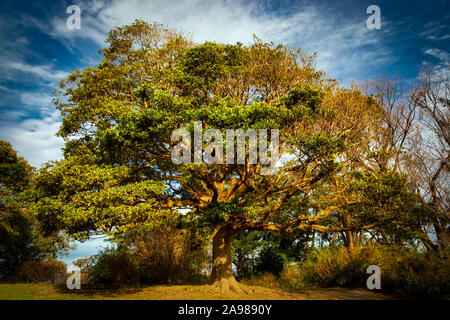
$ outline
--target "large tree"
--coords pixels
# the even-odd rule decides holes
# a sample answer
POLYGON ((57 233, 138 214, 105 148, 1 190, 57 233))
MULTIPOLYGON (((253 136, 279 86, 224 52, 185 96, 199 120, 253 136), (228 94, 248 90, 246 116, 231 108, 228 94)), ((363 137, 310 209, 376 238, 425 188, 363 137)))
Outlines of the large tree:
MULTIPOLYGON (((54 99, 64 118, 58 134, 66 139, 65 160, 48 163, 34 180, 34 211, 49 230, 64 229, 81 239, 96 233, 120 234, 173 210, 180 210, 194 216, 201 225, 209 227, 212 235, 212 265, 211 280, 222 289, 241 290, 232 273, 231 239, 238 231, 251 230, 282 232, 316 231, 320 232, 345 231, 357 227, 341 227, 327 226, 326 222, 339 208, 339 204, 319 201, 320 186, 330 182, 344 167, 348 150, 367 141, 372 132, 368 128, 370 121, 378 117, 379 111, 375 100, 355 90, 341 89, 321 72, 315 69, 315 57, 295 48, 263 42, 256 38, 252 45, 230 45, 211 43, 194 44, 176 32, 160 25, 137 21, 131 25, 112 29, 107 40, 108 46, 100 51, 104 58, 98 65, 74 72, 62 81, 54 99), (195 121, 201 121, 203 131, 214 127, 225 140, 226 129, 256 130, 263 129, 278 129, 280 157, 271 175, 265 175, 261 170, 268 165, 250 161, 249 147, 239 151, 244 163, 174 163, 171 150, 180 142, 171 140, 174 130, 185 128, 192 134, 195 121)), ((200 154, 216 156, 221 151, 204 142, 200 154)), ((237 145, 233 142, 224 146, 226 150, 237 145)), ((358 226, 361 230, 372 226, 358 226)))

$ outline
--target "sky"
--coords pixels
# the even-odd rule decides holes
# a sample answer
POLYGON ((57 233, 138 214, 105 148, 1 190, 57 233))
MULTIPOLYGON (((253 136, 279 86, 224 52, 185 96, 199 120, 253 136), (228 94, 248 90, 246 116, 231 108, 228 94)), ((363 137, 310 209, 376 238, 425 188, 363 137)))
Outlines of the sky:
MULTIPOLYGON (((309 53, 317 52, 317 66, 330 77, 340 80, 343 86, 348 86, 355 82, 396 74, 412 85, 417 79, 420 68, 424 63, 430 63, 441 69, 448 65, 450 60, 450 0, 420 1, 376 1, 354 0, 328 1, 196 0, 137 0, 35 1, 1 0, 0 8, 0 138, 9 141, 15 150, 37 168, 48 161, 62 158, 63 139, 56 136, 61 122, 61 116, 52 103, 52 91, 57 88, 59 81, 76 69, 82 69, 98 63, 101 59, 98 50, 103 47, 109 30, 116 26, 131 24, 136 18, 151 22, 156 21, 190 35, 195 42, 212 41, 220 43, 251 43, 254 34, 264 41, 287 44, 298 47, 309 53), (71 5, 77 5, 81 10, 79 29, 68 29, 66 22, 70 16, 66 9, 71 5), (369 29, 366 22, 373 12, 367 13, 367 9, 371 4, 380 7, 381 29, 369 29)), ((64 261, 69 262, 77 258, 95 254, 98 248, 106 245, 101 239, 80 244, 64 261)))

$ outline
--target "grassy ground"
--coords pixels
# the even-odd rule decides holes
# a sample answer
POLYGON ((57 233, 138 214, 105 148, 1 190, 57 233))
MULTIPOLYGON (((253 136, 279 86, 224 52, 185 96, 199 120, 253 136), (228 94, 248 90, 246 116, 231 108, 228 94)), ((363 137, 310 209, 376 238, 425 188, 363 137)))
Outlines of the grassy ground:
POLYGON ((222 293, 210 286, 191 286, 187 285, 165 286, 154 286, 142 288, 100 289, 93 289, 69 290, 66 288, 45 284, 0 284, 0 300, 82 300, 86 299, 91 300, 218 300, 222 299, 249 300, 369 300, 392 299, 391 297, 382 294, 360 289, 350 289, 336 288, 304 290, 290 290, 252 286, 253 292, 246 294, 222 293))

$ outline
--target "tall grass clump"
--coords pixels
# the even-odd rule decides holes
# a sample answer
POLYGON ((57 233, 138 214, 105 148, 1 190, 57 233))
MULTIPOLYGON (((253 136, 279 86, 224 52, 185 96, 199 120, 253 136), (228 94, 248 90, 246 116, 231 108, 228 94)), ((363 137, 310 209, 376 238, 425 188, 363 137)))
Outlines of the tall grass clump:
POLYGON ((286 266, 280 276, 280 283, 286 287, 296 288, 319 287, 337 287, 366 288, 366 281, 370 275, 366 273, 367 267, 371 265, 377 265, 381 271, 381 291, 420 298, 443 299, 450 299, 450 271, 449 250, 434 252, 421 252, 411 248, 392 246, 367 246, 353 249, 351 252, 344 247, 327 247, 315 250, 309 253, 305 261, 286 266))

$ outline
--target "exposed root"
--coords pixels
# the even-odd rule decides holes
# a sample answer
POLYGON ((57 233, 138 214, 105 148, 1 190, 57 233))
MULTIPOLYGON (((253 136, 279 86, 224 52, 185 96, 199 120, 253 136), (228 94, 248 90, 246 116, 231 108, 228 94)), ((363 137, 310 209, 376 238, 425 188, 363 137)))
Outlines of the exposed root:
POLYGON ((248 294, 255 291, 250 287, 246 285, 242 284, 241 284, 233 277, 227 277, 229 278, 225 278, 215 281, 212 285, 213 287, 223 293, 229 293, 231 292, 239 295, 240 294, 248 294))

